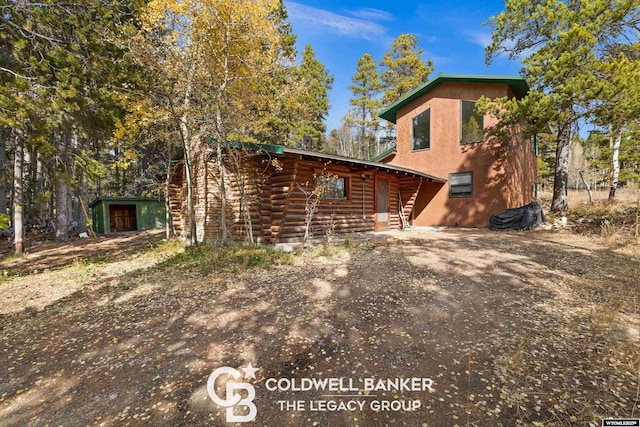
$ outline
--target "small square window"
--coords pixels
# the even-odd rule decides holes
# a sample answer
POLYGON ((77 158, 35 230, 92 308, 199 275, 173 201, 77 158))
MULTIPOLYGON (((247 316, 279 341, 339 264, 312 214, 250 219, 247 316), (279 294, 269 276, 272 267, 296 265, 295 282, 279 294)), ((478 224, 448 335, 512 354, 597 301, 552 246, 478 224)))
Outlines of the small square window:
POLYGON ((430 148, 430 109, 427 110, 414 117, 412 121, 412 131, 413 141, 412 150, 415 151, 422 150, 430 148))
POLYGON ((449 174, 449 193, 450 197, 469 197, 473 196, 473 172, 463 172, 461 173, 453 173, 449 174))
POLYGON ((317 185, 322 188, 319 192, 319 197, 322 199, 347 199, 347 178, 334 175, 321 175, 317 177, 317 185))
POLYGON ((461 144, 466 144, 476 142, 480 142, 484 140, 484 129, 483 116, 475 112, 475 108, 476 102, 470 101, 461 101, 461 144))

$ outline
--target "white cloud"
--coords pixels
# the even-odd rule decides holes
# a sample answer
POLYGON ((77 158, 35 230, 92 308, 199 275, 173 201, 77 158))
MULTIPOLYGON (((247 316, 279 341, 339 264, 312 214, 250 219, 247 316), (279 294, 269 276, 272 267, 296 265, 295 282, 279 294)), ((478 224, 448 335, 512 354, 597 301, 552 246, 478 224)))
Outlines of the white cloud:
POLYGON ((387 31, 386 27, 376 23, 362 19, 348 17, 325 10, 293 2, 286 2, 288 14, 292 21, 299 21, 308 26, 313 26, 342 36, 360 38, 367 40, 378 40, 383 37, 386 37, 387 31))
POLYGON ((492 42, 492 34, 489 32, 480 30, 474 31, 469 30, 464 32, 466 39, 470 42, 484 48, 488 47, 492 42))
POLYGON ((347 10, 347 13, 357 18, 365 20, 380 21, 392 21, 394 18, 392 14, 386 11, 381 10, 372 8, 362 8, 354 10, 347 10))

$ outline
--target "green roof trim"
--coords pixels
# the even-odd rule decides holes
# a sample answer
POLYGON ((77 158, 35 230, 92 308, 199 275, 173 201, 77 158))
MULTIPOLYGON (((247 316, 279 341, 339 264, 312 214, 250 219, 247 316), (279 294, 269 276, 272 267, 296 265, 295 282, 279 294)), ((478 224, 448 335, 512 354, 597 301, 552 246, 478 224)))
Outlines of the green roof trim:
MULTIPOLYGON (((337 161, 346 163, 352 165, 356 165, 368 167, 390 172, 410 174, 418 177, 425 178, 431 181, 436 182, 443 183, 447 181, 446 179, 427 174, 426 173, 403 167, 376 162, 357 159, 333 154, 323 153, 282 146, 277 145, 246 143, 233 142, 230 145, 235 148, 242 148, 259 151, 266 152, 277 155, 290 154, 315 158, 327 162, 337 161)), ((215 140, 211 139, 212 143, 215 143, 215 140)))
POLYGON ((94 199, 89 203, 88 207, 91 208, 96 204, 101 201, 114 202, 121 202, 125 204, 127 203, 142 202, 160 202, 164 203, 164 199, 160 198, 137 197, 133 196, 99 196, 94 199))
POLYGON ((524 77, 517 75, 491 75, 469 74, 439 74, 391 105, 380 111, 378 116, 390 122, 396 123, 396 112, 416 99, 422 96, 432 90, 440 84, 448 82, 481 83, 507 84, 518 98, 522 98, 527 94, 529 87, 524 77))
POLYGON ((395 145, 387 150, 371 159, 372 162, 376 162, 387 156, 392 153, 396 152, 397 149, 395 145))

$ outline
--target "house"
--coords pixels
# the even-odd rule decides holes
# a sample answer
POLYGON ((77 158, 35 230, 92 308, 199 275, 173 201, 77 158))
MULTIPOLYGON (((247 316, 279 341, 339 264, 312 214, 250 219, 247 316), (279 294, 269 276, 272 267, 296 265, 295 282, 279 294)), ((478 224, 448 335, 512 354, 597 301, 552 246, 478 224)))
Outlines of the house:
MULTIPOLYGON (((194 144, 192 167, 194 187, 195 232, 198 241, 216 241, 222 237, 222 224, 226 223, 228 231, 233 239, 244 240, 250 235, 258 243, 271 243, 299 241, 303 238, 308 218, 310 235, 321 238, 327 233, 371 232, 400 228, 403 215, 409 217, 418 194, 422 188, 432 192, 431 186, 442 187, 446 179, 398 166, 273 145, 237 144, 226 155, 221 172, 216 160, 214 147, 209 143, 194 144), (317 211, 309 218, 309 209, 317 196, 317 211), (222 186, 223 182, 226 204, 224 219, 222 213, 222 186), (320 183, 324 191, 312 194, 320 183)), ((169 197, 174 230, 181 235, 187 225, 187 191, 184 163, 178 163, 173 172, 169 189, 169 197)))
MULTIPOLYGON (((190 146, 195 233, 198 242, 221 240, 225 227, 231 239, 273 243, 301 240, 307 231, 316 238, 328 234, 379 231, 400 228, 407 225, 488 226, 490 216, 511 207, 527 204, 532 200, 537 166, 534 141, 523 139, 517 129, 511 129, 508 137, 495 137, 491 131, 498 119, 489 115, 481 116, 474 111, 475 102, 482 96, 491 98, 524 96, 528 90, 527 82, 520 76, 469 76, 440 74, 382 111, 379 116, 397 125, 397 146, 372 161, 368 161, 274 145, 243 144, 237 143, 221 148, 225 151, 222 162, 218 163, 217 142, 196 140, 190 146)), ((169 188, 169 204, 174 232, 184 234, 188 217, 186 172, 184 162, 178 162, 172 172, 169 188)))
POLYGON ((91 202, 89 206, 91 210, 93 229, 99 233, 107 233, 127 231, 138 231, 164 227, 166 222, 165 215, 165 202, 160 200, 145 198, 123 197, 98 197, 91 202))
POLYGON ((494 136, 490 131, 499 123, 495 117, 477 114, 474 110, 476 101, 483 96, 492 99, 503 97, 524 97, 529 89, 524 77, 515 76, 439 74, 382 111, 380 117, 397 125, 396 146, 374 159, 385 164, 400 166, 446 178, 446 186, 424 188, 417 197, 410 222, 418 226, 488 226, 490 216, 509 208, 529 204, 534 198, 537 176, 536 139, 526 139, 514 128, 504 137, 494 136))

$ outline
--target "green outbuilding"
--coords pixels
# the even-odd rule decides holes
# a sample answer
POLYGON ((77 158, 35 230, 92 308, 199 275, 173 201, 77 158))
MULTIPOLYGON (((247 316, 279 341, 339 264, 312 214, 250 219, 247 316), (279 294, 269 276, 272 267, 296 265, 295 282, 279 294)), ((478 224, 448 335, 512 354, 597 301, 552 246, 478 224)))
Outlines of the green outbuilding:
POLYGON ((94 231, 98 233, 108 233, 128 231, 138 231, 164 227, 166 222, 165 219, 165 203, 161 200, 145 198, 121 197, 98 197, 90 203, 90 206, 94 231))

